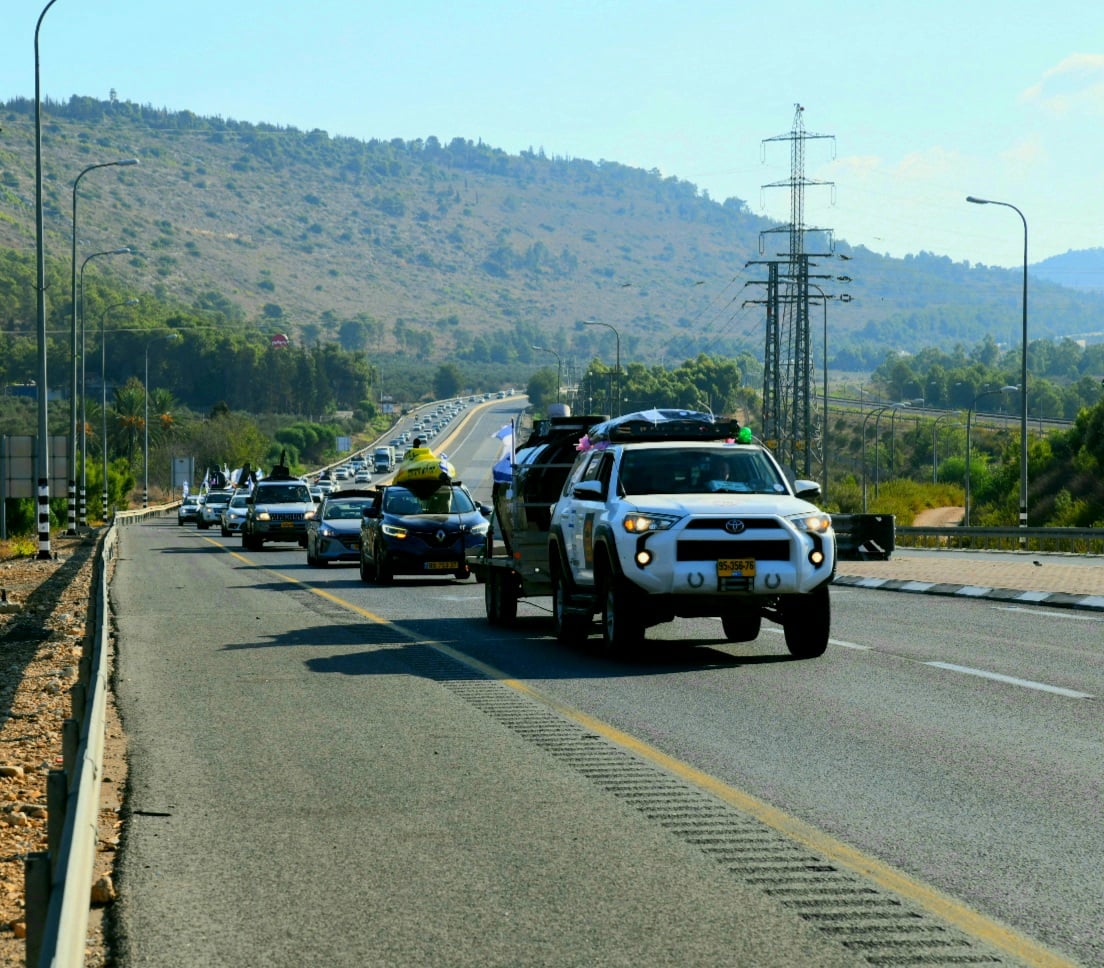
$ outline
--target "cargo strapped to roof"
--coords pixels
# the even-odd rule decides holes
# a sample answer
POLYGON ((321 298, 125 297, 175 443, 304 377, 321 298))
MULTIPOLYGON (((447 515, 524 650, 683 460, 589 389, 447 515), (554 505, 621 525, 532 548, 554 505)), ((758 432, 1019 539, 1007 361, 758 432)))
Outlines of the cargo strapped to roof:
POLYGON ((717 420, 712 414, 686 410, 662 409, 653 409, 627 414, 592 426, 587 433, 588 442, 592 446, 600 442, 620 443, 638 441, 697 440, 713 440, 734 439, 739 432, 740 426, 736 420, 717 420))

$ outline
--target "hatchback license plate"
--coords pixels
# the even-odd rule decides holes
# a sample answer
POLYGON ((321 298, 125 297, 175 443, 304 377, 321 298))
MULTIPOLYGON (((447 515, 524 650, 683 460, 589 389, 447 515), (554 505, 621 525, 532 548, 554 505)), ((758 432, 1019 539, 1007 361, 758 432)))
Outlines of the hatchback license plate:
POLYGON ((752 559, 722 559, 717 561, 717 574, 718 578, 739 577, 756 577, 756 561, 752 559))

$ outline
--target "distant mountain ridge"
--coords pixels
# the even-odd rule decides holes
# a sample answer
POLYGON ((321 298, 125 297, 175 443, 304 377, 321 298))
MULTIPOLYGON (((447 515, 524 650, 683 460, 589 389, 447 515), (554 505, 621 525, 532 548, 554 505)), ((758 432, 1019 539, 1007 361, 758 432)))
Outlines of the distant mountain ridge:
MULTIPOLYGON (((47 255, 68 265, 73 180, 87 166, 135 156, 139 166, 98 170, 79 183, 79 257, 127 244, 135 255, 96 262, 95 272, 188 308, 247 319, 304 340, 360 341, 371 352, 416 354, 425 360, 480 359, 504 362, 532 344, 583 359, 610 350, 610 332, 583 320, 615 326, 622 360, 679 362, 701 353, 763 352, 766 265, 785 244, 785 235, 762 233, 778 225, 750 213, 739 198, 717 203, 689 182, 618 164, 545 156, 542 151, 513 155, 470 140, 362 141, 268 124, 255 124, 76 96, 65 103, 44 104, 43 153, 47 255)), ((894 260, 842 243, 813 269, 829 301, 831 358, 846 368, 872 368, 890 351, 1018 339, 1018 273, 958 263, 927 253, 894 260)), ((33 104, 25 98, 0 105, 0 246, 26 252, 34 243, 33 104)), ((1032 339, 1104 330, 1104 293, 1056 284, 1034 269, 1032 339)), ((49 293, 51 313, 63 306, 68 293, 49 293)))
POLYGON ((1071 250, 1061 255, 1053 256, 1034 264, 1029 264, 1029 274, 1073 289, 1104 292, 1104 246, 1081 250, 1071 250))

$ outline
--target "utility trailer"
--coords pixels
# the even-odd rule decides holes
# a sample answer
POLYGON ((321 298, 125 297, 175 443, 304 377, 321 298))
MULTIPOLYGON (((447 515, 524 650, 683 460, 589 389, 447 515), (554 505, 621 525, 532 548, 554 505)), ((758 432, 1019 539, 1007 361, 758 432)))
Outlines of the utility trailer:
POLYGON ((523 445, 516 450, 512 466, 512 482, 494 483, 492 491, 493 512, 486 542, 479 556, 469 561, 471 569, 484 585, 487 618, 491 624, 508 625, 515 621, 519 599, 552 595, 552 587, 548 564, 548 534, 553 504, 558 500, 577 455, 577 445, 588 429, 609 418, 599 416, 559 416, 539 422, 523 445))

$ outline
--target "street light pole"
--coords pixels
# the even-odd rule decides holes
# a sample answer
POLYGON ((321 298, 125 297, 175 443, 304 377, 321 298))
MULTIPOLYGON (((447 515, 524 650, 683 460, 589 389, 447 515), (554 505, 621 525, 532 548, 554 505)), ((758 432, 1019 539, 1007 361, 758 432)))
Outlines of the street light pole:
POLYGON ((91 165, 86 167, 79 173, 74 181, 72 192, 71 307, 72 322, 71 331, 70 433, 70 470, 68 490, 68 535, 76 535, 77 515, 76 455, 77 445, 77 407, 76 398, 78 386, 77 357, 77 208, 78 188, 81 178, 89 172, 103 167, 138 165, 138 159, 126 159, 91 165))
POLYGON ((560 355, 555 351, 545 347, 534 345, 530 348, 534 350, 551 354, 557 359, 557 378, 556 401, 560 402, 562 381, 562 360, 560 355))
POLYGON ((133 299, 114 304, 106 308, 101 315, 100 335, 101 341, 102 436, 103 466, 102 507, 103 521, 107 523, 109 493, 108 488, 108 456, 106 390, 106 355, 105 322, 107 315, 115 309, 139 303, 137 299, 133 299))
MULTIPOLYGON (((861 459, 862 469, 862 507, 863 513, 867 513, 867 469, 866 446, 866 430, 867 424, 872 417, 876 417, 880 419, 880 414, 890 407, 886 407, 876 408, 869 411, 863 419, 862 426, 862 455, 861 459)), ((876 438, 877 436, 877 424, 876 426, 876 438)))
POLYGON ((79 525, 83 527, 87 526, 87 468, 86 371, 84 292, 83 277, 85 268, 89 261, 102 256, 131 253, 130 247, 122 247, 112 250, 107 250, 90 254, 81 262, 79 287, 80 327, 80 353, 81 363, 80 386, 81 474, 78 508, 79 525))
POLYGON ((596 325, 604 327, 613 332, 616 340, 616 362, 617 390, 613 416, 620 416, 621 408, 621 375, 620 352, 620 336, 618 330, 610 324, 596 320, 585 320, 584 325, 592 326, 596 325))
POLYGON ((828 442, 829 429, 828 418, 829 414, 828 393, 828 371, 827 366, 828 344, 827 307, 828 298, 819 285, 811 282, 807 284, 820 294, 823 310, 822 372, 823 386, 823 426, 822 449, 822 495, 823 501, 827 502, 829 481, 828 442))
POLYGON ((36 462, 37 478, 37 506, 38 560, 49 560, 51 556, 50 542, 48 392, 45 279, 45 263, 41 134, 41 95, 39 41, 40 28, 47 12, 56 0, 50 0, 41 12, 35 27, 34 41, 35 113, 35 190, 36 258, 37 377, 38 449, 36 462))
POLYGON ((179 333, 171 333, 166 335, 155 337, 147 341, 145 352, 144 413, 144 477, 143 508, 148 508, 149 504, 149 374, 149 351, 152 343, 163 340, 175 340, 180 338, 179 333))
POLYGON ((954 411, 954 412, 943 414, 935 418, 933 425, 933 455, 932 459, 933 471, 933 476, 932 480, 933 484, 937 484, 937 469, 938 465, 937 452, 937 431, 939 423, 943 420, 960 416, 960 411, 954 411))
MULTIPOLYGON (((966 201, 976 204, 992 204, 1012 209, 1020 218, 1023 225, 1022 315, 1021 394, 1021 403, 1020 492, 1019 525, 1022 529, 1028 527, 1028 444, 1027 440, 1028 422, 1027 356, 1028 352, 1028 228, 1025 216, 1020 209, 1011 203, 969 196, 966 201)), ((1027 543, 1025 537, 1020 537, 1021 548, 1027 543)))

